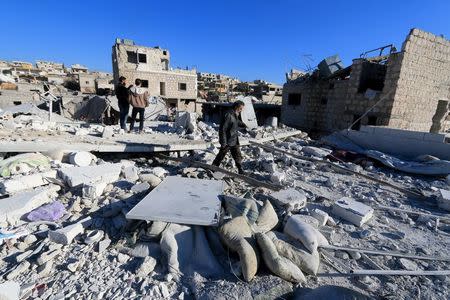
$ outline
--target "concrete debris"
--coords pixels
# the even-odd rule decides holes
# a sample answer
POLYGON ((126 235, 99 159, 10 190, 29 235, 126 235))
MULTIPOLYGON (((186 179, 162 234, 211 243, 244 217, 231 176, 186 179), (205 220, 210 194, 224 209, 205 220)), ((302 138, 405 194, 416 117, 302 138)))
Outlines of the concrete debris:
POLYGON ((279 191, 270 193, 270 197, 275 201, 276 204, 281 206, 288 212, 296 212, 300 210, 306 206, 307 201, 306 194, 301 190, 290 188, 279 191))
POLYGON ((73 167, 63 168, 58 171, 60 175, 67 183, 71 187, 76 187, 82 185, 88 185, 96 183, 104 183, 108 184, 118 180, 122 168, 122 164, 103 164, 94 166, 78 167, 73 167))
POLYGON ((368 221, 373 215, 374 211, 371 207, 347 197, 345 197, 338 200, 333 204, 332 209, 332 213, 337 216, 359 227, 368 221))
MULTIPOLYGON (((186 105, 187 112, 179 112, 175 123, 147 120, 142 134, 121 132, 118 125, 107 126, 85 123, 62 124, 28 115, 7 114, 0 118, 0 131, 15 130, 17 140, 0 141, 7 155, 19 144, 33 150, 48 147, 46 155, 31 153, 0 160, 0 166, 5 173, 0 182, 2 197, 0 201, 0 270, 6 280, 13 279, 22 286, 22 298, 56 299, 69 298, 97 299, 210 298, 264 299, 289 296, 299 283, 306 289, 335 284, 364 290, 375 298, 386 297, 385 291, 396 290, 400 298, 417 297, 416 289, 438 298, 446 298, 449 290, 446 280, 449 258, 441 255, 450 245, 446 236, 450 231, 444 211, 449 211, 449 183, 445 177, 421 177, 405 174, 373 162, 365 155, 326 149, 303 133, 286 127, 273 116, 261 120, 267 127, 257 127, 255 115, 246 115, 245 119, 253 128, 239 134, 246 177, 229 171, 233 163, 230 156, 225 159, 224 168, 210 166, 218 150, 218 125, 191 112, 186 105), (53 208, 46 203, 57 203, 66 212, 56 218, 30 216, 30 212, 52 215, 53 208), (405 190, 413 190, 425 200, 417 203, 405 190), (388 277, 392 275, 435 276, 430 278, 388 277), (354 287, 347 277, 362 274, 354 287), (163 152, 167 154, 138 155, 145 152, 163 152), (345 274, 333 277, 336 268, 345 274), (428 205, 436 199, 438 206, 428 205), (123 152, 136 152, 126 156, 123 152)), ((163 54, 161 50, 152 48, 149 53, 163 54)), ((259 113, 256 103, 252 108, 259 113)))
POLYGON ((50 185, 47 187, 42 187, 30 192, 25 192, 11 196, 0 201, 0 223, 6 222, 12 225, 14 225, 22 216, 40 206, 49 202, 57 195, 56 192, 60 190, 60 186, 50 185))
POLYGON ((450 190, 448 190, 440 189, 439 192, 440 193, 437 199, 438 206, 443 209, 449 211, 450 211, 450 190))
POLYGON ((21 191, 30 189, 48 184, 51 182, 51 179, 56 179, 57 175, 57 171, 55 170, 39 173, 29 175, 19 176, 4 180, 4 181, 0 182, 0 192, 8 194, 13 194, 21 191))
POLYGON ((59 244, 66 245, 70 244, 75 237, 83 233, 86 227, 90 226, 91 222, 92 224, 92 219, 88 217, 76 223, 72 224, 60 229, 53 231, 49 231, 49 239, 54 242, 59 244))
POLYGON ((92 162, 96 160, 95 156, 93 156, 90 152, 80 151, 81 152, 77 152, 71 153, 69 157, 70 163, 79 167, 83 167, 91 165, 92 162))

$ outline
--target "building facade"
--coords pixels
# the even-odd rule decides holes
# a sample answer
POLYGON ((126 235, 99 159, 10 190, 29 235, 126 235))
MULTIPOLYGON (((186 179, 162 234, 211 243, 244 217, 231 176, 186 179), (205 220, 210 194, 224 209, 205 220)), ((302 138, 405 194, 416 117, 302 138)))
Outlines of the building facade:
POLYGON ((336 71, 330 75, 324 77, 318 69, 311 74, 301 75, 286 82, 283 87, 283 94, 281 118, 284 124, 303 129, 330 132, 351 127, 356 130, 361 125, 384 126, 401 129, 429 132, 445 131, 448 124, 450 89, 450 40, 416 29, 412 29, 398 52, 393 46, 389 54, 382 55, 383 46, 379 56, 369 57, 365 54, 354 60, 351 66, 336 71))
POLYGON ((179 108, 189 106, 189 102, 194 102, 197 98, 197 74, 195 70, 170 69, 170 54, 168 50, 157 47, 152 47, 136 46, 133 41, 127 40, 117 39, 115 44, 112 48, 112 58, 114 81, 117 83, 120 76, 126 77, 129 84, 134 84, 134 80, 138 78, 142 80, 142 87, 147 88, 150 96, 157 96, 167 100, 167 102, 179 108))

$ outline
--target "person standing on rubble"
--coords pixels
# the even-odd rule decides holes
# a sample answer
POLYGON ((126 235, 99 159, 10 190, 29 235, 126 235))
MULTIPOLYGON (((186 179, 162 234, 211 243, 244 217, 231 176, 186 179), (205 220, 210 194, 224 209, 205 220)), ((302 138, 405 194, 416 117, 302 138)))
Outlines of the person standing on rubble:
POLYGON ((135 82, 135 86, 130 87, 130 93, 128 99, 129 104, 133 107, 129 132, 130 132, 134 129, 134 125, 136 120, 137 114, 139 114, 139 121, 140 119, 139 128, 139 133, 142 133, 144 125, 144 117, 145 109, 148 105, 148 93, 146 89, 141 87, 141 80, 136 78, 135 82))
POLYGON ((219 129, 219 141, 221 146, 219 152, 214 160, 212 164, 216 166, 220 166, 220 164, 225 157, 229 150, 235 162, 235 163, 239 173, 246 175, 242 167, 242 157, 239 144, 238 133, 239 127, 244 128, 247 126, 240 120, 240 114, 243 109, 245 105, 244 102, 238 100, 232 104, 232 110, 226 113, 224 117, 221 121, 219 129))
POLYGON ((129 111, 129 101, 128 103, 129 90, 126 86, 126 79, 123 75, 119 79, 119 83, 115 88, 118 101, 120 126, 121 129, 126 130, 126 123, 129 111))

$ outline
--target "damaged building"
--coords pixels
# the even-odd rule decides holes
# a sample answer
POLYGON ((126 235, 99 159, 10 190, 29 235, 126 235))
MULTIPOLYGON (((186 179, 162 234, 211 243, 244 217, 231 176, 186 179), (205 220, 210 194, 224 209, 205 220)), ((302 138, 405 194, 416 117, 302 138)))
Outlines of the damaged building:
POLYGON ((116 39, 116 43, 112 48, 112 59, 114 79, 117 83, 120 76, 126 76, 130 85, 138 78, 142 80, 142 87, 147 88, 150 95, 163 98, 167 104, 175 107, 180 110, 195 110, 195 101, 197 98, 197 75, 196 70, 170 69, 170 54, 168 50, 157 47, 148 47, 135 45, 134 41, 120 39, 116 39))
POLYGON ((352 65, 344 68, 337 57, 332 57, 321 62, 316 70, 309 74, 290 77, 284 85, 281 117, 284 124, 308 130, 327 132, 348 128, 358 129, 361 125, 384 126, 394 128, 427 132, 443 132, 449 129, 448 123, 450 90, 449 74, 450 70, 450 41, 442 37, 417 29, 411 29, 399 52, 391 45, 363 53, 359 58, 353 60, 352 65))

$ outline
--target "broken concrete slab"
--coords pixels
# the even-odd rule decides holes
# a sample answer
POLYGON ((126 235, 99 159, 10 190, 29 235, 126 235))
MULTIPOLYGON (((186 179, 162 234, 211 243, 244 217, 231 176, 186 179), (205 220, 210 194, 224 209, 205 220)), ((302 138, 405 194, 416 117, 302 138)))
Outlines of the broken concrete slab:
POLYGON ((169 176, 132 209, 126 216, 129 219, 134 219, 150 221, 157 221, 172 222, 182 224, 188 224, 210 226, 217 226, 219 217, 221 204, 219 196, 223 191, 223 181, 208 180, 169 176))
POLYGON ((252 97, 241 97, 243 96, 236 98, 241 101, 245 104, 243 111, 241 112, 241 116, 242 122, 246 125, 248 129, 252 129, 258 127, 256 115, 252 101, 252 97))
POLYGON ((59 174, 67 183, 71 187, 75 187, 79 186, 83 184, 88 185, 95 183, 111 183, 118 180, 122 168, 122 164, 118 163, 115 164, 109 163, 108 163, 98 165, 82 167, 73 167, 63 168, 59 170, 59 174))
POLYGON ((16 177, 0 182, 0 192, 10 194, 16 193, 25 190, 30 189, 47 184, 51 182, 46 178, 56 179, 57 175, 56 169, 51 171, 16 177))
POLYGON ((276 192, 272 192, 269 196, 274 200, 276 204, 284 208, 288 211, 296 212, 306 206, 307 199, 305 194, 303 190, 299 190, 292 188, 281 190, 276 192))
POLYGON ((441 208, 445 210, 450 211, 450 192, 449 190, 441 189, 439 191, 440 193, 437 199, 437 201, 439 208, 441 208))
POLYGON ((80 234, 84 232, 85 228, 86 228, 91 225, 92 221, 91 217, 88 217, 76 223, 72 224, 60 229, 53 231, 49 231, 48 235, 50 240, 54 242, 59 244, 66 245, 70 244, 75 237, 80 234))
POLYGON ((108 183, 104 182, 97 182, 99 183, 85 184, 83 185, 82 190, 82 196, 86 198, 95 198, 93 199, 100 197, 103 193, 108 183))
POLYGON ((148 182, 142 182, 144 183, 139 183, 134 185, 130 190, 135 193, 139 193, 144 192, 149 190, 151 186, 150 185, 148 182))
POLYGON ((56 192, 60 190, 60 187, 55 185, 49 185, 51 186, 38 188, 36 190, 25 192, 0 200, 0 222, 7 222, 13 226, 22 216, 40 206, 49 202, 57 195, 56 192))
POLYGON ((368 221, 373 215, 374 211, 371 207, 364 204, 356 201, 348 197, 343 197, 335 202, 332 207, 332 213, 337 216, 359 227, 368 221))

